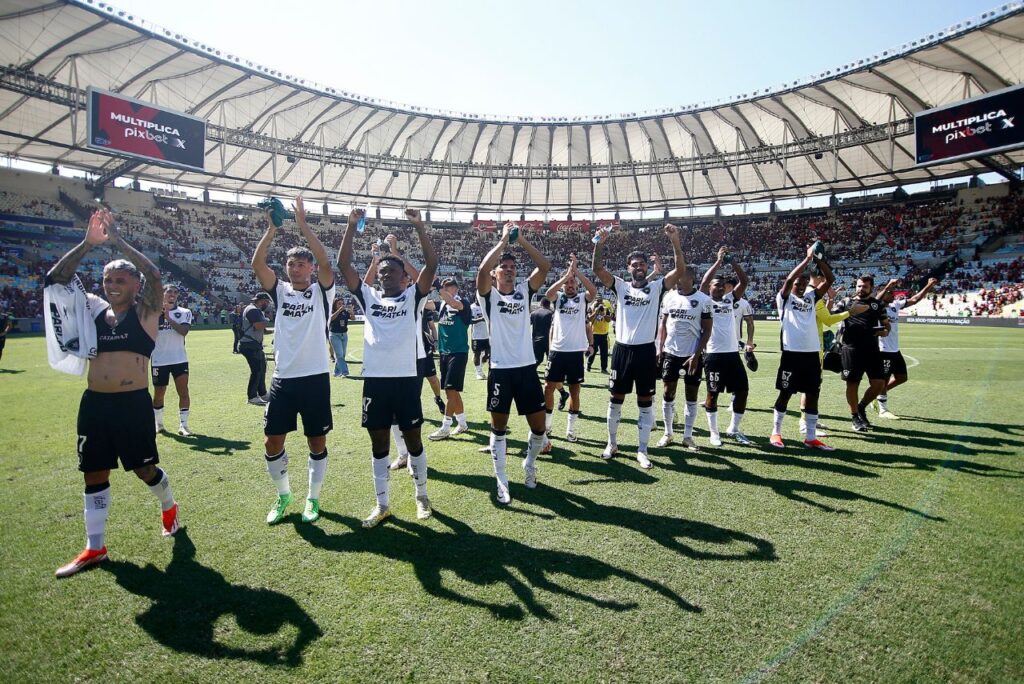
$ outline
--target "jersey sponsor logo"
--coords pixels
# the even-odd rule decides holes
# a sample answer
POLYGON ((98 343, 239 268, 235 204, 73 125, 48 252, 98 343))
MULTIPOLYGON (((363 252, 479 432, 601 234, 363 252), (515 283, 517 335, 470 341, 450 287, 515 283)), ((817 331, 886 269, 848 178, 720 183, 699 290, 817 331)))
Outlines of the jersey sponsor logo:
POLYGON ((666 312, 668 318, 682 320, 696 320, 698 313, 695 309, 671 309, 666 312))
MULTIPOLYGON (((519 315, 525 311, 525 304, 518 302, 510 302, 502 300, 498 300, 498 311, 500 314, 513 315, 519 315)), ((516 293, 513 298, 522 299, 521 293, 516 293)))
POLYGON ((568 303, 560 307, 559 312, 560 314, 570 316, 575 316, 580 312, 580 308, 577 306, 569 306, 568 303))
POLYGON ((370 315, 375 318, 386 319, 393 319, 408 316, 408 309, 404 307, 400 307, 396 305, 374 303, 370 307, 370 315))
POLYGON ((282 302, 281 311, 281 315, 285 317, 301 318, 315 309, 313 304, 296 303, 282 302))
POLYGON ((791 302, 793 310, 798 311, 796 312, 806 313, 812 310, 813 305, 809 304, 806 300, 793 298, 791 302))
POLYGON ((727 302, 712 302, 712 309, 713 313, 718 314, 731 314, 733 307, 727 302))
MULTIPOLYGON (((650 305, 652 299, 628 294, 623 297, 623 302, 625 306, 629 306, 644 307, 650 305)), ((648 289, 645 289, 646 292, 648 289)))

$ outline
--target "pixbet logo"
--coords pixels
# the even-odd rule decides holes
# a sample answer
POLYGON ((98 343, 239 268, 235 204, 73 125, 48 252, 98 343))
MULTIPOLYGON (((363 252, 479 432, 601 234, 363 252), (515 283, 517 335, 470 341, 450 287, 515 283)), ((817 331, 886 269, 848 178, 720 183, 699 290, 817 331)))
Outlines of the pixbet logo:
MULTIPOLYGON (((968 127, 948 133, 945 138, 945 143, 948 144, 953 141, 959 139, 964 139, 979 135, 983 135, 992 132, 994 125, 990 122, 974 127, 968 127)), ((1001 126, 1000 130, 1010 129, 1014 128, 1014 117, 1008 117, 1001 120, 1001 126)))

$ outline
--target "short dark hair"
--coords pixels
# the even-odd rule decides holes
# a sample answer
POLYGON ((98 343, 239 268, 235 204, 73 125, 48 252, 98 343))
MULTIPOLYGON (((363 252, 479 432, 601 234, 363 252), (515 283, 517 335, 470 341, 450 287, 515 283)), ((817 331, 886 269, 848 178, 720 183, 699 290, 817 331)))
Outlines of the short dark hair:
POLYGON ((712 277, 711 282, 718 281, 726 281, 727 283, 728 279, 723 275, 719 274, 712 277))
POLYGON ((510 260, 516 262, 515 256, 510 252, 505 252, 501 254, 498 263, 505 262, 503 261, 510 260))
POLYGON ((546 309, 550 307, 551 303, 549 299, 547 297, 543 297, 541 301, 541 306, 546 309))
POLYGON ((859 277, 858 280, 867 282, 873 287, 875 283, 873 275, 865 274, 859 277))
POLYGON ((313 253, 309 248, 298 246, 289 249, 286 253, 286 261, 293 257, 305 260, 311 263, 315 263, 315 258, 313 253))
POLYGON ((727 279, 727 283, 734 286, 734 287, 738 285, 739 281, 737 277, 730 277, 727 279))
POLYGON ((646 264, 647 260, 647 254, 643 252, 638 250, 634 250, 628 254, 627 259, 627 264, 631 262, 637 258, 642 259, 646 264))
POLYGON ((684 270, 685 273, 691 276, 693 280, 697 280, 697 273, 695 268, 691 265, 687 265, 684 270))
POLYGON ((396 263, 399 268, 404 271, 405 265, 404 261, 398 256, 393 254, 384 254, 378 261, 378 267, 387 261, 391 261, 396 263))

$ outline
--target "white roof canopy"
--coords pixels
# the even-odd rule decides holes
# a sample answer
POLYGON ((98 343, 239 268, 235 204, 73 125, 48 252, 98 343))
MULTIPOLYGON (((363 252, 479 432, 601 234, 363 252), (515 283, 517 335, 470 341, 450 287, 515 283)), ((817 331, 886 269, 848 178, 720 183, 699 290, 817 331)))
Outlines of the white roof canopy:
MULTIPOLYGON (((305 192, 310 199, 492 211, 546 211, 671 208, 780 199, 909 183, 991 170, 976 160, 916 169, 913 152, 913 113, 1024 82, 1024 6, 1016 3, 893 50, 782 87, 744 94, 727 102, 622 117, 484 117, 388 103, 334 90, 246 61, 152 25, 97 1, 0 0, 0 89, 0 153, 89 169, 108 179, 121 175, 252 194, 305 192), (95 86, 207 119, 206 172, 188 171, 109 156, 86 148, 85 87, 95 86)), ((1024 151, 996 156, 994 162, 1013 169, 1024 160, 1024 151)))

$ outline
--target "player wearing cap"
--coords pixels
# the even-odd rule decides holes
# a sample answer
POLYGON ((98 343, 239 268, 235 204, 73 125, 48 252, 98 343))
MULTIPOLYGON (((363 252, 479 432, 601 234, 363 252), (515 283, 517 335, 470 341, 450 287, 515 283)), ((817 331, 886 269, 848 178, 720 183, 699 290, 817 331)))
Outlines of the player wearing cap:
POLYGON ((702 281, 701 290, 711 296, 712 333, 706 349, 705 363, 705 378, 707 382, 705 405, 709 426, 709 443, 716 447, 722 445, 718 424, 718 393, 729 392, 733 394, 733 405, 732 418, 726 434, 742 445, 753 444, 741 430, 741 423, 746 407, 749 390, 748 379, 737 346, 735 303, 744 296, 749 279, 739 263, 732 261, 732 266, 739 281, 731 292, 727 292, 726 278, 716 273, 725 261, 726 251, 723 246, 718 252, 716 260, 709 268, 702 281))
MULTIPOLYGON (((547 290, 545 297, 554 307, 549 358, 545 378, 545 432, 549 436, 552 427, 555 391, 562 391, 563 384, 568 385, 569 403, 566 438, 570 442, 577 441, 576 424, 580 411, 580 390, 584 377, 584 356, 593 351, 592 333, 587 320, 587 306, 597 295, 596 285, 579 270, 576 255, 570 255, 570 260, 566 273, 547 290), (576 282, 581 282, 585 291, 581 293, 576 282)), ((550 451, 550 441, 546 441, 541 453, 550 451)))
POLYGON ((789 273, 776 297, 776 303, 781 323, 781 357, 776 383, 779 394, 774 406, 774 420, 770 443, 775 448, 784 448, 782 426, 789 399, 795 393, 802 393, 804 397, 803 407, 806 426, 805 446, 826 451, 834 450, 817 438, 818 401, 822 377, 820 354, 821 345, 817 334, 816 303, 824 298, 835 279, 827 263, 815 256, 814 247, 810 246, 804 259, 789 273), (813 261, 824 277, 814 288, 808 288, 809 276, 806 269, 813 261))
POLYGON ((436 441, 468 431, 461 392, 464 388, 464 381, 469 349, 468 338, 468 330, 471 323, 470 307, 458 294, 458 282, 453 278, 447 278, 441 282, 439 294, 443 302, 438 314, 438 346, 440 354, 440 383, 446 394, 445 414, 440 428, 429 435, 429 439, 436 441), (452 430, 453 418, 456 425, 452 430))
POLYGON ((615 342, 609 381, 610 397, 607 415, 608 443, 600 457, 610 459, 616 454, 618 447, 618 429, 625 396, 633 391, 635 385, 639 415, 638 420, 638 448, 636 458, 641 467, 647 469, 653 467, 647 454, 650 434, 654 425, 653 402, 658 371, 655 340, 662 298, 666 290, 674 287, 686 265, 681 249, 678 227, 667 223, 663 229, 671 243, 674 255, 674 268, 661 279, 649 280, 647 255, 635 250, 626 259, 630 282, 613 275, 604 265, 603 254, 607 233, 601 233, 593 253, 593 271, 602 284, 613 291, 616 297, 615 342))
POLYGON ((897 415, 888 410, 888 392, 898 386, 907 382, 908 373, 906 362, 900 350, 899 341, 899 311, 915 306, 934 288, 938 281, 934 278, 930 278, 919 292, 908 298, 895 298, 895 289, 900 282, 892 279, 879 294, 878 299, 884 303, 890 326, 889 334, 879 338, 879 346, 881 353, 883 372, 886 376, 886 385, 875 401, 874 406, 880 418, 889 419, 900 419, 897 415))
POLYGON ((865 412, 866 406, 885 390, 888 373, 884 371, 879 344, 876 338, 888 335, 890 325, 884 303, 872 296, 874 277, 864 274, 857 281, 855 295, 840 302, 836 311, 843 311, 857 304, 865 304, 869 308, 858 314, 852 314, 843 324, 840 334, 842 342, 842 371, 841 376, 846 383, 846 397, 852 417, 853 430, 857 432, 869 431, 871 427, 865 412), (858 402, 860 380, 865 374, 870 383, 862 398, 858 402))
POLYGON ((491 418, 490 446, 497 483, 497 502, 507 505, 511 500, 506 472, 507 445, 506 438, 509 415, 513 401, 519 414, 525 416, 531 432, 523 465, 526 487, 535 488, 537 480, 536 459, 546 439, 544 428, 544 394, 537 374, 531 336, 530 303, 534 294, 542 285, 550 268, 550 262, 520 233, 516 241, 527 252, 535 267, 526 281, 516 283, 517 267, 515 256, 507 251, 514 224, 505 223, 499 242, 483 258, 476 276, 477 298, 489 327, 491 344, 490 370, 488 376, 487 408, 491 418))
POLYGON ((698 449, 692 433, 697 413, 698 394, 703 370, 702 358, 712 332, 711 298, 696 288, 695 272, 692 266, 686 266, 680 275, 675 289, 667 293, 662 301, 661 310, 662 324, 660 328, 662 353, 660 365, 663 388, 662 412, 664 425, 664 435, 655 446, 666 447, 674 442, 673 427, 675 411, 675 398, 678 381, 682 378, 684 383, 685 401, 683 445, 692 450, 698 449))
POLYGON ((179 401, 179 436, 190 436, 188 425, 190 406, 189 383, 189 367, 185 344, 185 337, 189 332, 193 319, 193 314, 188 308, 177 306, 178 288, 173 285, 166 285, 163 292, 163 309, 159 319, 159 331, 152 357, 153 399, 153 407, 156 429, 159 433, 164 431, 163 419, 164 399, 170 377, 173 377, 179 401))
POLYGON ((391 425, 397 422, 409 452, 409 468, 414 481, 418 519, 430 518, 432 511, 427 492, 427 461, 421 434, 423 418, 420 397, 421 382, 417 372, 417 338, 420 334, 421 303, 430 292, 437 266, 437 256, 418 210, 408 209, 406 215, 416 230, 426 263, 414 282, 407 279, 406 262, 394 252, 381 256, 377 264, 378 290, 361 281, 352 263, 354 233, 362 210, 351 211, 338 256, 338 267, 364 313, 363 395, 361 423, 370 437, 372 453, 371 463, 376 499, 375 506, 361 524, 365 527, 374 527, 390 515, 389 451, 391 425))
POLYGON ((179 529, 178 510, 166 473, 160 468, 150 397, 148 391, 147 365, 156 343, 161 307, 161 273, 150 260, 124 240, 116 228, 111 211, 104 209, 93 213, 84 240, 61 258, 46 276, 47 284, 69 285, 76 278, 75 271, 82 258, 95 247, 104 245, 121 250, 128 257, 110 262, 104 267, 102 285, 106 301, 91 294, 84 295, 95 317, 96 337, 96 355, 89 361, 87 388, 82 397, 77 420, 78 467, 84 478, 84 519, 87 536, 86 548, 73 560, 56 570, 56 577, 63 578, 106 560, 105 531, 110 505, 110 471, 120 463, 126 471, 131 470, 161 502, 163 536, 173 535, 179 529))
POLYGON ((309 248, 293 247, 287 251, 285 267, 289 282, 281 281, 267 263, 267 255, 278 229, 267 211, 268 226, 254 253, 252 267, 261 286, 270 294, 276 308, 274 351, 275 368, 264 416, 265 458, 269 475, 277 490, 278 498, 266 517, 268 525, 280 522, 293 499, 290 487, 285 441, 287 434, 297 429, 297 418, 301 415, 309 452, 308 465, 308 493, 302 517, 303 522, 313 522, 320 517, 320 495, 328 461, 326 435, 333 427, 330 399, 330 366, 327 325, 335 290, 334 274, 325 248, 307 223, 302 198, 297 196, 294 207, 295 221, 309 248))
POLYGON ((240 327, 238 351, 247 360, 250 370, 247 388, 248 404, 266 406, 267 392, 265 382, 267 365, 263 345, 268 320, 265 313, 273 300, 268 292, 259 292, 252 299, 250 304, 246 306, 240 317, 240 327))

